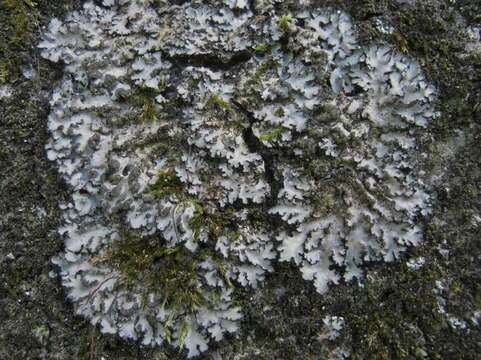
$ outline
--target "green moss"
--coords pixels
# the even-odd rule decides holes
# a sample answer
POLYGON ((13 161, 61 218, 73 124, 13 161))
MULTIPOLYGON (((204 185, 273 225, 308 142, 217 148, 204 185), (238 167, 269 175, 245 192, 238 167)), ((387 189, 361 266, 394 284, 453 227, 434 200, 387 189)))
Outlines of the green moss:
POLYGON ((250 104, 258 104, 263 102, 261 95, 262 89, 263 88, 262 83, 263 78, 267 74, 271 72, 276 72, 281 65, 270 55, 264 59, 256 70, 245 82, 241 90, 242 97, 244 101, 250 104))
POLYGON ((10 75, 9 69, 9 65, 7 61, 3 60, 1 61, 0 62, 0 84, 3 84, 8 82, 10 75))
POLYGON ((291 15, 285 15, 281 16, 278 22, 278 26, 281 31, 286 34, 290 33, 292 31, 293 19, 291 15))
POLYGON ((119 286, 137 288, 140 283, 144 298, 153 293, 160 297, 164 306, 170 310, 183 311, 191 313, 208 302, 204 293, 198 286, 198 264, 194 255, 182 246, 176 247, 166 247, 160 238, 148 239, 133 235, 129 235, 113 242, 105 254, 96 260, 97 263, 104 263, 120 274, 119 286))
POLYGON ((123 96, 120 96, 123 101, 125 101, 131 105, 136 109, 140 109, 138 117, 134 115, 132 116, 124 117, 121 122, 122 123, 127 121, 130 119, 137 119, 141 123, 145 124, 154 122, 158 121, 158 115, 156 109, 155 104, 153 99, 158 95, 159 95, 159 91, 151 88, 141 86, 135 89, 135 91, 131 94, 123 96))
POLYGON ((189 202, 195 206, 195 213, 193 217, 189 222, 189 224, 193 230, 195 239, 199 240, 200 233, 204 228, 207 232, 210 239, 214 240, 218 239, 222 235, 227 235, 226 230, 229 229, 233 218, 232 210, 228 209, 224 209, 223 211, 217 211, 213 213, 207 213, 201 203, 200 203, 193 199, 189 202))
POLYGON ((262 141, 267 142, 274 141, 280 138, 283 133, 285 130, 286 129, 281 126, 277 126, 279 127, 276 127, 270 131, 261 135, 259 138, 262 141))
POLYGON ((35 13, 32 10, 36 9, 37 3, 31 0, 2 0, 1 5, 10 14, 8 24, 11 28, 10 38, 8 42, 11 46, 22 48, 26 45, 30 38, 33 29, 35 13))
POLYGON ((275 59, 273 57, 269 57, 266 61, 264 61, 258 69, 255 75, 256 79, 266 74, 268 71, 273 70, 273 71, 277 70, 280 66, 279 62, 275 59))
POLYGON ((31 44, 32 38, 32 34, 38 21, 37 3, 31 0, 0 0, 0 10, 3 10, 5 15, 1 17, 0 21, 3 22, 0 34, 0 58, 5 59, 0 61, 0 83, 12 83, 17 79, 20 73, 21 57, 21 52, 27 49, 31 44))
POLYGON ((152 99, 148 97, 145 97, 142 109, 142 112, 140 116, 140 121, 143 123, 155 122, 158 120, 157 113, 155 109, 154 104, 152 99))
POLYGON ((187 321, 183 321, 179 333, 179 350, 182 350, 185 344, 186 339, 189 331, 190 329, 190 325, 187 321))
MULTIPOLYGON (((214 95, 209 98, 206 104, 207 109, 214 113, 221 111, 223 114, 221 118, 222 122, 217 122, 217 126, 223 128, 227 128, 236 130, 241 131, 246 128, 247 122, 242 112, 239 111, 232 105, 236 104, 233 100, 231 105, 231 103, 225 100, 219 95, 214 95)), ((218 159, 211 158, 210 164, 217 167, 219 158, 218 159)))
POLYGON ((223 110, 227 111, 228 112, 235 112, 235 111, 231 104, 223 99, 219 96, 218 95, 214 95, 208 100, 207 105, 208 106, 216 106, 223 110))
POLYGON ((174 169, 170 168, 159 172, 157 180, 154 184, 149 187, 149 193, 155 197, 161 199, 167 196, 174 196, 178 198, 182 197, 185 192, 185 185, 177 176, 174 169))
POLYGON ((145 238, 134 234, 124 232, 120 239, 114 241, 109 245, 104 254, 94 259, 94 264, 103 264, 113 269, 118 276, 116 286, 123 289, 132 289, 136 292, 140 292, 143 304, 147 307, 147 300, 153 294, 157 300, 170 313, 164 325, 167 342, 171 342, 174 334, 174 324, 182 323, 177 337, 182 349, 189 329, 189 323, 185 320, 185 316, 193 314, 201 307, 222 302, 221 288, 211 288, 207 289, 198 286, 203 283, 203 277, 199 273, 199 263, 208 259, 214 262, 226 285, 231 287, 228 271, 223 258, 208 248, 203 248, 197 253, 192 253, 183 246, 168 247, 162 238, 156 237, 145 238))
MULTIPOLYGON (((167 169, 159 172, 158 179, 155 184, 151 185, 148 192, 155 197, 160 199, 169 196, 173 196, 181 204, 187 206, 194 206, 195 211, 193 216, 189 222, 189 226, 193 229, 194 235, 194 239, 199 240, 201 232, 205 229, 211 239, 217 239, 231 224, 233 216, 231 209, 225 209, 221 212, 207 213, 203 205, 199 202, 197 198, 187 193, 185 185, 177 176, 174 169, 167 169)), ((208 177, 204 180, 208 182, 208 177)))
POLYGON ((190 219, 189 224, 189 226, 193 229, 194 235, 195 240, 198 241, 200 236, 200 234, 205 225, 204 222, 205 214, 205 210, 203 206, 199 203, 194 203, 195 211, 195 212, 194 216, 190 219))
POLYGON ((469 198, 473 198, 473 199, 479 196, 479 189, 475 186, 471 184, 467 184, 464 188, 464 191, 465 195, 469 198))
MULTIPOLYGON (((306 174, 307 174, 312 178, 317 180, 317 179, 325 177, 329 172, 331 168, 332 164, 326 162, 321 159, 316 158, 313 158, 309 159, 305 159, 306 163, 305 163, 304 167, 306 170, 306 174)), ((315 154, 315 147, 311 153, 311 154, 315 154)))
POLYGON ((336 189, 326 187, 321 191, 316 191, 311 197, 312 201, 312 205, 314 209, 314 213, 319 214, 330 214, 335 207, 336 203, 336 197, 335 195, 336 189))
POLYGON ((37 326, 32 329, 32 332, 34 336, 41 345, 46 345, 48 338, 50 335, 50 331, 48 327, 46 325, 42 324, 37 326))
POLYGON ((403 37, 400 33, 396 32, 395 31, 392 35, 393 39, 393 42, 397 44, 398 49, 403 53, 408 53, 408 43, 405 37, 403 37))
POLYGON ((279 108, 275 110, 274 115, 276 115, 278 117, 284 117, 285 115, 285 110, 281 107, 279 107, 279 108))
POLYGON ((256 54, 262 55, 263 54, 270 53, 272 50, 272 45, 268 44, 260 44, 256 46, 254 50, 256 54))

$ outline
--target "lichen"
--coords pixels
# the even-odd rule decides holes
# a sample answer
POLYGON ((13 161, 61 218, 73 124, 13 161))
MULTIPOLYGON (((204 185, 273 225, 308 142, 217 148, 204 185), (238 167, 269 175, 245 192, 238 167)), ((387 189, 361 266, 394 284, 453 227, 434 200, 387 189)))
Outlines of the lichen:
POLYGON ((102 6, 88 1, 80 11, 71 14, 63 21, 53 20, 40 45, 43 58, 65 62, 65 75, 52 94, 47 157, 55 162, 72 193, 72 201, 64 206, 64 224, 59 231, 65 238, 65 251, 54 260, 60 267, 62 281, 78 312, 105 331, 152 346, 167 342, 195 356, 207 349, 209 341, 219 341, 228 333, 237 333, 241 314, 233 299, 238 288, 259 287, 276 259, 295 263, 320 294, 341 280, 362 279, 362 264, 371 261, 394 261, 407 247, 421 244, 422 238, 418 218, 429 213, 429 197, 415 155, 417 137, 436 115, 431 106, 435 90, 428 84, 416 62, 384 45, 360 46, 348 14, 326 9, 279 14, 273 9, 270 17, 255 17, 245 1, 223 1, 224 5, 192 4, 152 6, 149 1, 104 0, 102 6))

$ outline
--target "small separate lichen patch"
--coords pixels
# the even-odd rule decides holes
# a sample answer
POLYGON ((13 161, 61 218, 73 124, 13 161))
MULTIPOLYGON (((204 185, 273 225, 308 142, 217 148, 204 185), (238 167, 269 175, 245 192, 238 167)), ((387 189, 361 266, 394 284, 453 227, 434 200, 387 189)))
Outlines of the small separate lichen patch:
MULTIPOLYGON (((70 14, 63 22, 53 19, 41 45, 43 58, 65 62, 65 75, 52 94, 47 157, 55 162, 72 193, 72 202, 63 206, 64 224, 59 230, 65 240, 65 251, 54 260, 60 267, 62 281, 77 311, 108 332, 152 346, 168 343, 195 356, 206 350, 210 341, 219 341, 238 330, 241 311, 232 299, 240 287, 258 288, 276 260, 296 263, 305 280, 312 281, 319 294, 328 291, 328 285, 363 277, 362 264, 372 261, 392 261, 422 240, 419 218, 430 210, 427 187, 420 178, 416 153, 418 136, 435 116, 431 106, 435 94, 416 62, 384 45, 359 45, 349 16, 327 9, 278 14, 273 8, 267 16, 255 16, 247 2, 229 0, 215 6, 205 3, 151 6, 150 1, 104 0, 101 5, 88 1, 80 11, 70 14)), ((336 329, 338 324, 331 321, 328 325, 336 329)))

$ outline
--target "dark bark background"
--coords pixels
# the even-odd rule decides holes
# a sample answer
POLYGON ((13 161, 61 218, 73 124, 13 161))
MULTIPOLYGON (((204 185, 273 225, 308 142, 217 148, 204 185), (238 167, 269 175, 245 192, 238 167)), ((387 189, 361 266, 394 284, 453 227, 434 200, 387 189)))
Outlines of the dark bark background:
MULTIPOLYGON (((213 345, 203 359, 327 359, 330 352, 340 346, 350 350, 352 359, 481 359, 481 329, 470 320, 476 311, 481 311, 481 48, 468 52, 468 27, 481 27, 481 2, 477 0, 317 0, 318 7, 330 6, 346 10, 360 29, 362 41, 388 43, 420 62, 428 78, 439 90, 437 109, 442 115, 427 128, 422 146, 429 155, 425 168, 438 179, 432 195, 435 199, 433 214, 425 221, 425 244, 408 252, 407 258, 423 257, 426 264, 418 271, 409 270, 405 260, 394 264, 372 264, 367 266, 364 286, 344 284, 334 287, 324 296, 319 296, 294 267, 281 263, 269 277, 262 292, 244 291, 245 315, 240 336, 213 345), (333 341, 323 338, 322 318, 328 314, 344 317, 347 324, 340 337, 333 341), (442 295, 448 313, 469 323, 467 329, 456 329, 449 325, 448 316, 441 314, 435 290, 437 280, 444 284, 442 295), (379 20, 395 28, 391 34, 384 34, 379 28, 379 20)), ((81 6, 81 0, 0 0, 0 91, 11 92, 10 96, 0 97, 0 359, 182 359, 184 355, 167 348, 146 349, 111 336, 103 335, 85 320, 74 315, 50 259, 62 250, 63 242, 55 231, 60 222, 59 203, 68 199, 66 187, 45 155, 44 146, 48 138, 46 127, 51 89, 62 74, 62 66, 52 64, 40 58, 36 43, 49 20, 81 6)))

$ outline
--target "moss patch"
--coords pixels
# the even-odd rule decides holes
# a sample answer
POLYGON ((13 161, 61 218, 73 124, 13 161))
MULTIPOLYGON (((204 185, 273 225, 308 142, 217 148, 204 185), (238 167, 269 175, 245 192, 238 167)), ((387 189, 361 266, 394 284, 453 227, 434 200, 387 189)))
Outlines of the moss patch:
POLYGON ((173 196, 179 199, 185 194, 185 186, 182 182, 177 176, 174 169, 169 168, 159 172, 157 180, 154 184, 150 186, 149 191, 150 194, 159 199, 161 199, 167 196, 173 196))
POLYGON ((150 294, 158 295, 167 309, 192 313, 207 302, 202 290, 198 286, 198 266, 197 258, 182 246, 178 247, 165 247, 160 238, 147 239, 132 235, 113 242, 104 255, 96 261, 106 264, 120 274, 121 278, 119 283, 123 286, 138 288, 138 284, 142 284, 143 295, 146 297, 150 294))
POLYGON ((208 106, 217 107, 225 111, 234 113, 235 111, 231 104, 223 99, 219 96, 218 95, 214 95, 208 100, 207 105, 208 106))
POLYGON ((20 69, 21 61, 19 53, 28 49, 31 45, 32 37, 34 29, 38 26, 38 19, 37 2, 30 0, 0 0, 0 13, 4 14, 0 19, 3 29, 0 33, 0 83, 10 83, 15 81, 20 75, 21 71, 20 69))

